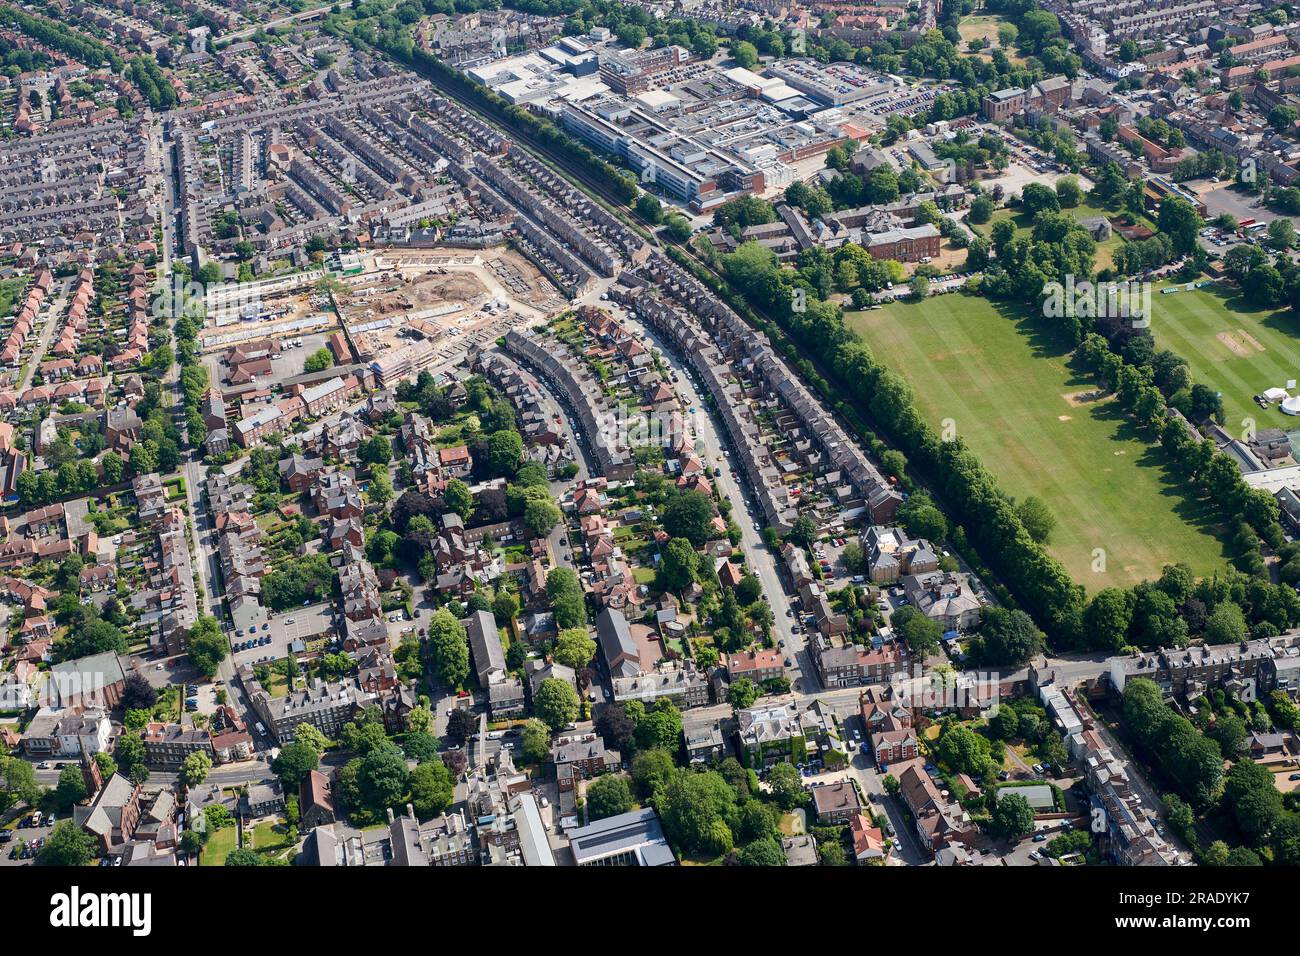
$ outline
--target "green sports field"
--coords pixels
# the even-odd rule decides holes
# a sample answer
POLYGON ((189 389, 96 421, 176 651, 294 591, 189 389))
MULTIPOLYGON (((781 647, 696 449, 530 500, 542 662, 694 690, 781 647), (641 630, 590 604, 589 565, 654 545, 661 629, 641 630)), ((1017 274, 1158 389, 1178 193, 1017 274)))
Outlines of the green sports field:
POLYGON ((850 325, 860 333, 884 362, 910 380, 922 412, 937 430, 946 418, 998 479, 1002 490, 1018 499, 1035 494, 1047 503, 1059 521, 1049 548, 1090 593, 1110 585, 1128 585, 1158 575, 1163 565, 1184 560, 1199 575, 1223 568, 1228 556, 1216 535, 1212 511, 1185 493, 1179 477, 1167 473, 1158 452, 1151 449, 1112 400, 1089 400, 1095 385, 1086 373, 1070 366, 1068 342, 1046 333, 1040 321, 1015 308, 972 296, 948 293, 919 303, 899 303, 846 316, 850 325), (1094 570, 1094 549, 1105 551, 1105 571, 1094 570))
POLYGON ((1275 311, 1252 308, 1228 286, 1211 285, 1200 289, 1164 294, 1158 291, 1153 295, 1151 331, 1158 346, 1174 351, 1188 362, 1194 382, 1207 385, 1220 392, 1224 403, 1225 425, 1234 435, 1245 429, 1244 419, 1253 419, 1257 428, 1278 427, 1285 430, 1300 428, 1300 420, 1282 413, 1275 405, 1264 411, 1252 399, 1270 387, 1285 387, 1289 380, 1300 380, 1300 319, 1288 307, 1275 311))

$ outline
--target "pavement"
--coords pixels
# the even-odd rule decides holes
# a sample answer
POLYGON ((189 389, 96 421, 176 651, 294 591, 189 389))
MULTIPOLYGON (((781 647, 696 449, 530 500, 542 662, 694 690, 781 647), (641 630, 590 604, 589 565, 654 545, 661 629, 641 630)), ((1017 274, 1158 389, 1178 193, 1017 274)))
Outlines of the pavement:
MULTIPOLYGON (((21 841, 29 843, 42 839, 48 838, 53 829, 53 825, 47 825, 37 828, 28 828, 14 829, 14 837, 8 842, 0 844, 0 867, 8 867, 29 866, 35 864, 35 858, 27 859, 11 858, 11 854, 19 847, 21 841)), ((30 811, 25 809, 16 816, 24 816, 30 811)), ((3 827, 8 828, 8 820, 3 827)))
MULTIPOLYGON (((293 642, 299 640, 306 641, 315 639, 328 632, 333 625, 335 608, 332 602, 321 602, 305 607, 297 607, 278 613, 268 611, 266 622, 256 630, 256 639, 271 638, 270 643, 253 647, 248 650, 234 653, 232 657, 236 665, 250 664, 269 659, 273 660, 286 657, 293 642)), ((251 631, 240 636, 231 628, 227 633, 233 646, 255 638, 251 631)), ((389 628, 395 633, 397 628, 389 628)))

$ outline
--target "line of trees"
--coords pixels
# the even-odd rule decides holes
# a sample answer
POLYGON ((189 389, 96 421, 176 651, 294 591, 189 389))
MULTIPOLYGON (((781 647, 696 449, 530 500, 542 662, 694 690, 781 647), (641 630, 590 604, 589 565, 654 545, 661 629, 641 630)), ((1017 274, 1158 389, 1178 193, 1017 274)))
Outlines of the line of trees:
POLYGON ((808 379, 835 406, 835 395, 848 396, 871 415, 874 422, 894 441, 910 462, 942 496, 959 527, 953 536, 971 545, 1057 645, 1078 644, 1081 638, 1084 592, 1026 528, 1012 502, 999 490, 996 479, 958 437, 948 441, 924 420, 906 381, 878 360, 868 345, 844 324, 841 308, 821 299, 804 278, 779 266, 773 254, 754 243, 747 243, 721 260, 722 272, 754 307, 774 319, 804 350, 817 359, 834 383, 809 375, 808 379))
MULTIPOLYGON (((1083 631, 1090 646, 1118 650, 1128 646, 1178 646, 1201 634, 1213 643, 1274 635, 1300 622, 1300 600, 1289 586, 1269 584, 1260 542, 1279 552, 1285 579, 1300 580, 1300 559, 1295 546, 1286 543, 1276 502, 1267 492, 1248 487, 1232 460, 1201 439, 1173 409, 1194 422, 1222 416, 1222 400, 1208 387, 1193 383, 1185 360, 1169 351, 1157 349, 1149 330, 1132 320, 1144 316, 1093 316, 1046 308, 1048 283, 1090 277, 1095 245, 1080 225, 1067 216, 1041 215, 1030 236, 1016 236, 1000 223, 993 229, 993 248, 998 258, 985 272, 983 292, 1035 306, 1043 324, 1052 322, 1077 345, 1075 357, 1115 394, 1119 405, 1134 418, 1140 430, 1166 453, 1172 471, 1185 479, 1196 498, 1213 502, 1221 514, 1242 575, 1225 575, 1220 581, 1232 594, 1219 590, 1220 579, 1205 585, 1205 593, 1193 596, 1194 579, 1184 567, 1166 568, 1158 582, 1145 582, 1130 589, 1108 588, 1094 595, 1084 614, 1083 631)), ((1160 232, 1177 256, 1191 251, 1201 221, 1189 203, 1177 198, 1163 202, 1159 216, 1160 232)))

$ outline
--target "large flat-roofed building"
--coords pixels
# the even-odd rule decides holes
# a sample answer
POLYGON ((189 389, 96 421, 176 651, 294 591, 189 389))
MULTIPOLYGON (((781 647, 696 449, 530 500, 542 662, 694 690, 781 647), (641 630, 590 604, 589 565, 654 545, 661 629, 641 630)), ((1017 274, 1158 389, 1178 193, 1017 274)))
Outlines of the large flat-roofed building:
POLYGON ((664 835, 657 815, 653 809, 645 808, 604 819, 569 832, 571 850, 577 866, 663 866, 676 864, 675 857, 664 835))
POLYGON ((779 79, 794 89, 827 106, 840 106, 870 99, 892 90, 895 84, 886 76, 847 62, 823 64, 811 59, 787 59, 771 64, 766 72, 779 79))
POLYGON ((602 150, 622 157, 644 182, 651 183, 683 201, 703 209, 734 194, 763 192, 768 182, 764 171, 738 157, 712 147, 692 136, 678 131, 639 102, 612 97, 584 104, 566 104, 561 113, 561 122, 565 129, 602 150))
POLYGON ((603 54, 600 59, 599 74, 602 81, 613 90, 627 96, 633 96, 649 90, 655 76, 680 65, 686 51, 675 45, 668 45, 661 48, 643 51, 626 50, 603 54))

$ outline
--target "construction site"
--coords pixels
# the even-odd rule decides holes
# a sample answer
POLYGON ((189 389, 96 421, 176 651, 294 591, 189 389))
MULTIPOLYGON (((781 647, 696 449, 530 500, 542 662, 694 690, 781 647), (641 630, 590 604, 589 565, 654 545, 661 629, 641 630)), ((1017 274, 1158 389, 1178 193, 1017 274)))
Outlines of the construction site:
POLYGON ((378 354, 411 338, 430 340, 476 333, 481 327, 511 319, 510 325, 539 323, 568 305, 567 300, 529 260, 510 249, 462 250, 433 249, 384 250, 364 257, 364 269, 344 279, 348 291, 335 296, 339 312, 352 345, 361 359, 378 354))

